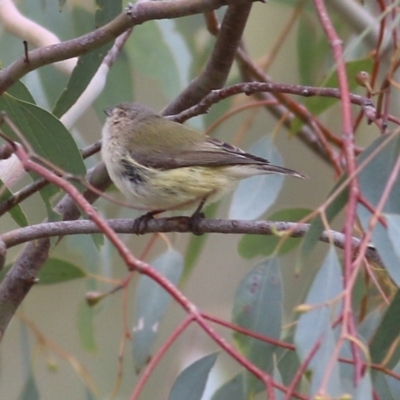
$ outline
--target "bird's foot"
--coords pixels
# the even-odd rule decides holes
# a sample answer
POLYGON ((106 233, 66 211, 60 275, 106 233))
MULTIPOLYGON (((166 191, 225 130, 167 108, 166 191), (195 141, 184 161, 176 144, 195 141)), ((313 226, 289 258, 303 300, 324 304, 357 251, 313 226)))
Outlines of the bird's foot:
POLYGON ((205 214, 202 212, 196 210, 191 217, 189 217, 188 225, 193 234, 199 236, 205 234, 199 228, 199 222, 201 222, 201 220, 205 219, 205 214))
POLYGON ((145 233, 148 224, 150 220, 154 219, 155 215, 160 213, 163 212, 160 210, 155 211, 151 211, 135 219, 133 225, 133 230, 137 235, 141 235, 145 233))

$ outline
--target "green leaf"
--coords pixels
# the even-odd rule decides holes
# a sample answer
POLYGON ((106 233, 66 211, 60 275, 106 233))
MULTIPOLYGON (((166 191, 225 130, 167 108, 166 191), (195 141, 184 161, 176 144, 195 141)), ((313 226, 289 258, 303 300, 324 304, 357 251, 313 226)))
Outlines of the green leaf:
MULTIPOLYGON (((274 362, 273 377, 274 381, 278 383, 282 384, 282 381, 280 372, 274 362)), ((276 388, 274 390, 276 400, 284 400, 284 393, 276 388)))
POLYGON ((20 81, 16 81, 7 91, 7 93, 19 100, 21 100, 30 103, 35 104, 35 101, 33 97, 26 86, 20 81))
MULTIPOLYGON (((278 367, 282 380, 285 385, 290 385, 297 371, 300 366, 300 362, 297 354, 295 351, 284 349, 280 349, 277 351, 278 367)), ((290 343, 294 343, 291 337, 289 341, 286 337, 285 342, 290 343)))
POLYGON ((68 111, 84 91, 97 71, 105 56, 113 44, 110 43, 80 57, 78 62, 72 73, 66 88, 59 97, 53 110, 53 114, 58 117, 60 117, 68 111))
POLYGON ((77 318, 77 322, 78 330, 80 341, 85 350, 89 351, 93 353, 97 352, 98 348, 95 337, 94 320, 95 312, 96 312, 95 308, 88 305, 86 301, 82 301, 78 307, 77 318))
MULTIPOLYGON (((379 150, 378 154, 363 168, 359 175, 359 181, 360 189, 364 198, 374 207, 376 207, 384 191, 400 153, 400 138, 398 135, 392 136, 384 135, 375 140, 366 150, 362 152, 357 161, 358 165, 371 156, 371 153, 379 150)), ((386 202, 383 211, 388 217, 389 230, 379 221, 372 232, 372 241, 378 251, 381 258, 390 276, 398 287, 400 285, 400 275, 398 249, 398 238, 395 237, 398 221, 393 215, 400 215, 400 203, 398 200, 400 197, 400 177, 398 176, 394 184, 386 202)), ((373 214, 363 206, 361 204, 358 208, 357 213, 364 231, 368 229, 370 219, 373 214)))
POLYGON ((325 259, 321 268, 314 279, 306 299, 305 303, 311 307, 315 306, 309 311, 300 316, 295 334, 295 341, 300 358, 304 360, 307 356, 315 344, 324 334, 331 322, 340 311, 342 302, 335 299, 343 291, 342 273, 338 258, 334 248, 330 247, 327 257, 325 259))
MULTIPOLYGON (((241 257, 248 259, 261 255, 264 256, 270 256, 275 252, 282 239, 278 236, 270 235, 254 235, 244 234, 238 244, 238 252, 241 257)), ((287 209, 281 210, 271 215, 268 219, 271 221, 276 221, 297 222, 312 212, 312 210, 303 208, 293 208, 291 209, 287 209)), ((287 253, 300 244, 301 240, 300 238, 293 238, 289 237, 284 239, 284 243, 279 248, 277 254, 282 255, 287 253)))
POLYGON ((135 33, 127 43, 127 47, 133 63, 135 67, 143 74, 157 80, 166 96, 173 99, 181 90, 181 83, 178 66, 175 58, 170 48, 165 41, 161 31, 160 26, 156 21, 149 21, 143 25, 135 29, 135 33))
POLYGON ((134 98, 134 94, 133 87, 134 87, 132 75, 133 65, 124 48, 119 54, 115 62, 109 71, 106 84, 101 96, 97 98, 94 104, 94 107, 100 120, 104 120, 105 116, 104 111, 107 107, 113 106, 118 104, 122 101, 128 101, 134 98))
POLYGON ((241 400, 246 399, 245 389, 244 376, 243 374, 239 374, 227 382, 222 385, 213 395, 212 400, 241 400))
MULTIPOLYGON (((311 221, 310 227, 303 240, 301 244, 300 251, 300 255, 297 261, 297 268, 300 269, 311 253, 318 241, 322 233, 326 228, 323 223, 321 218, 318 214, 312 222, 311 221)), ((325 220, 330 224, 333 220, 345 206, 348 200, 348 190, 346 187, 342 192, 338 194, 335 198, 328 206, 325 211, 325 220)), ((341 185, 344 180, 343 176, 335 185, 330 195, 335 192, 337 188, 341 185)))
MULTIPOLYGON (((306 304, 310 306, 310 311, 302 314, 299 319, 295 333, 295 338, 296 348, 301 360, 304 361, 317 343, 320 341, 320 345, 318 350, 308 365, 313 374, 311 385, 312 398, 315 395, 325 377, 326 370, 332 361, 332 356, 335 346, 335 340, 331 325, 340 313, 343 301, 336 299, 343 290, 342 273, 335 249, 331 247, 325 260, 321 268, 314 279, 306 299, 306 304)), ((332 368, 326 388, 328 394, 333 397, 340 395, 340 381, 337 361, 332 368)))
POLYGON ((297 55, 301 85, 314 85, 316 81, 316 73, 320 54, 316 51, 317 41, 317 36, 318 28, 308 14, 302 13, 298 21, 298 26, 296 38, 297 38, 297 55))
MULTIPOLYGON (((6 93, 0 97, 0 111, 5 111, 9 117, 19 128, 24 137, 37 155, 38 155, 49 161, 65 171, 78 176, 84 176, 86 171, 84 163, 78 148, 74 140, 69 132, 60 121, 47 111, 33 104, 18 100, 6 93)), ((45 203, 48 213, 48 218, 55 221, 58 217, 52 210, 51 203, 52 197, 59 191, 54 185, 49 185, 40 190, 40 194, 45 203)), ((4 131, 13 139, 19 142, 18 138, 12 130, 8 127, 4 125, 4 131)))
POLYGON ((95 21, 96 29, 106 24, 118 16, 122 11, 122 0, 96 0, 95 2, 96 4, 95 21))
POLYGON ((368 370, 367 370, 358 386, 357 386, 354 398, 354 400, 372 400, 373 398, 373 391, 372 387, 370 374, 368 370))
MULTIPOLYGON (((157 333, 160 321, 166 311, 171 298, 169 294, 153 280, 146 276, 141 276, 138 283, 135 299, 136 308, 133 332, 134 337, 133 346, 133 356, 136 369, 138 371, 147 363, 150 356, 150 352, 157 333)), ((177 285, 180 279, 183 269, 183 260, 181 255, 176 251, 171 249, 159 257, 152 263, 152 267, 169 280, 173 285, 177 285)))
MULTIPOLYGON (((255 176, 242 180, 235 191, 233 196, 229 211, 229 219, 234 219, 251 220, 256 219, 266 212, 270 206, 274 203, 283 185, 284 176, 279 174, 266 174, 255 176)), ((265 136, 250 148, 249 152, 257 156, 265 158, 275 165, 281 165, 282 161, 281 157, 273 145, 271 136, 265 136)))
MULTIPOLYGON (((84 163, 78 148, 74 140, 69 132, 60 121, 47 111, 33 104, 18 100, 6 93, 0 97, 0 110, 5 111, 12 120, 20 129, 25 138, 36 153, 65 171, 77 175, 84 176, 86 171, 84 163)), ((17 141, 20 141, 15 134, 9 129, 5 129, 10 136, 17 141)))
MULTIPOLYGON (((397 341, 400 334, 400 320, 399 316, 400 310, 400 291, 398 291, 389 306, 384 315, 381 323, 376 331, 375 335, 374 335, 370 345, 370 349, 371 361, 374 363, 380 363, 387 357, 388 353, 391 349, 394 342, 397 341)), ((398 362, 398 355, 395 351, 387 364, 391 367, 398 362), (393 357, 395 354, 397 357, 393 357)))
MULTIPOLYGON (((348 78, 349 89, 351 92, 355 90, 358 85, 355 79, 356 74, 361 71, 372 72, 373 65, 373 61, 370 57, 365 59, 355 60, 346 63, 346 70, 348 78)), ((340 99, 317 96, 305 98, 304 104, 309 112, 316 117, 321 114, 326 110, 341 100, 340 99)), ((327 87, 338 88, 338 83, 337 72, 335 68, 324 81, 321 87, 327 87)), ((292 123, 292 132, 296 132, 303 126, 304 122, 299 120, 300 119, 296 118, 292 123)))
POLYGON ((51 284, 60 283, 76 279, 82 278, 87 276, 85 272, 80 268, 66 261, 54 258, 48 258, 43 266, 40 271, 38 276, 39 280, 38 284, 51 284))
MULTIPOLYGON (((14 220, 20 227, 24 227, 28 225, 29 224, 27 219, 21 207, 18 204, 14 206, 8 211, 11 216, 14 220)), ((0 203, 1 203, 5 201, 13 195, 1 181, 0 182, 0 203)))
MULTIPOLYGON (((198 259, 201 254, 207 239, 210 235, 205 234, 199 236, 191 235, 190 240, 186 249, 185 256, 184 270, 182 275, 181 282, 182 285, 190 275, 198 259)), ((204 212, 206 218, 212 218, 215 216, 219 203, 214 203, 207 207, 204 212)))
MULTIPOLYGON (((57 117, 61 117, 64 113, 70 109, 84 91, 97 71, 107 53, 112 46, 112 43, 108 43, 101 47, 79 57, 78 62, 72 73, 66 88, 62 93, 57 102, 52 113, 57 117)), ((122 4, 121 0, 110 1, 106 0, 96 0, 96 4, 95 23, 97 28, 105 24, 118 15, 122 9, 122 4)))
POLYGON ((22 392, 19 397, 19 400, 40 400, 40 394, 34 378, 32 374, 30 372, 29 376, 24 385, 22 392))
MULTIPOLYGON (((282 315, 282 306, 283 302, 280 272, 277 258, 269 258, 258 265, 246 275, 239 285, 235 297, 233 307, 233 316, 232 321, 236 324, 252 331, 274 339, 278 339, 281 331, 282 315)), ((239 333, 234 333, 234 339, 241 352, 256 365, 263 370, 268 372, 272 372, 273 364, 273 356, 276 349, 274 345, 265 342, 239 333)), ((260 383, 251 373, 245 372, 245 383, 246 391, 249 395, 256 393, 260 390, 260 383)))
MULTIPOLYGON (((398 398, 398 394, 400 393, 400 381, 392 376, 380 374, 383 375, 381 379, 386 379, 387 383, 387 385, 391 393, 391 396, 383 397, 380 392, 378 392, 380 395, 382 399, 389 399, 393 398, 394 400, 398 398)), ((399 374, 400 372, 400 365, 399 362, 393 370, 394 373, 399 374)), ((375 381, 374 383, 374 388, 375 386, 375 381)))
POLYGON ((168 398, 168 400, 201 400, 207 381, 210 372, 216 360, 218 353, 212 353, 198 360, 181 372, 174 383, 168 398))

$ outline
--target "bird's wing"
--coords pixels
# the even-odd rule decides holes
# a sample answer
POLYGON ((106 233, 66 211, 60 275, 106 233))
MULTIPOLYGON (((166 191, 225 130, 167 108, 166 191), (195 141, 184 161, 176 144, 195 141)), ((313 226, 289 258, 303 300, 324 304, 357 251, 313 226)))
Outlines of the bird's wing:
POLYGON ((131 153, 132 158, 142 165, 153 168, 165 170, 184 167, 199 166, 218 166, 241 165, 269 165, 268 161, 262 158, 246 153, 239 149, 233 146, 215 139, 207 138, 208 139, 183 145, 184 146, 165 147, 158 149, 154 146, 150 149, 136 147, 131 153))

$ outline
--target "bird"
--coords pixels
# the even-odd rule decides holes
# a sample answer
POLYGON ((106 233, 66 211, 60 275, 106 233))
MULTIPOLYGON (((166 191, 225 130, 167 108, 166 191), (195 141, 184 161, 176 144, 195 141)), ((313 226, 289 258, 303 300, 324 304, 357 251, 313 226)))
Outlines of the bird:
POLYGON ((256 175, 265 174, 279 174, 302 178, 306 176, 293 170, 271 164, 268 160, 248 153, 237 147, 214 138, 166 118, 146 106, 139 103, 125 102, 105 110, 106 118, 102 131, 102 146, 101 155, 111 180, 133 206, 148 212, 138 221, 139 225, 155 215, 168 210, 179 210, 197 207, 191 218, 193 222, 204 216, 201 212, 204 205, 213 203, 235 187, 239 180, 256 175))

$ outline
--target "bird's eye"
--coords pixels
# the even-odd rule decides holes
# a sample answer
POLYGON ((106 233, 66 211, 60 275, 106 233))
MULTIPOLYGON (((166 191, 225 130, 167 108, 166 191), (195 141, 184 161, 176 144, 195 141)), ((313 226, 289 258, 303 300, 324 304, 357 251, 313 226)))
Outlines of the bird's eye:
POLYGON ((125 112, 121 110, 121 111, 118 112, 118 116, 121 117, 125 116, 125 112))

